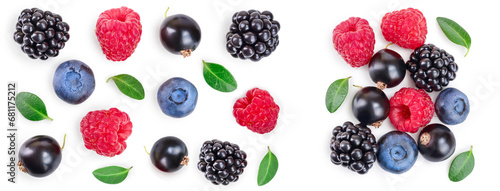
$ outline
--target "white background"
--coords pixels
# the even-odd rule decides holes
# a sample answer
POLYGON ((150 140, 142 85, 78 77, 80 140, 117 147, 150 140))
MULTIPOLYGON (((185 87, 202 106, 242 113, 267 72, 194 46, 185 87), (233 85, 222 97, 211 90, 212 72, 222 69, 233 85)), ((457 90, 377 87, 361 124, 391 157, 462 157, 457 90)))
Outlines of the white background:
MULTIPOLYGON (((63 135, 68 134, 62 162, 56 172, 46 178, 35 178, 25 174, 18 174, 16 186, 7 182, 3 169, 2 191, 12 188, 31 189, 81 190, 96 189, 149 189, 198 191, 211 190, 302 190, 311 188, 317 190, 351 189, 396 190, 469 190, 477 188, 492 188, 498 179, 498 136, 500 132, 497 122, 500 86, 498 55, 498 11, 493 2, 453 1, 316 1, 212 0, 152 1, 117 0, 108 1, 26 0, 7 4, 3 2, 0 19, 1 57, 2 100, 6 101, 7 81, 18 81, 18 91, 34 92, 45 102, 49 115, 55 121, 30 122, 18 114, 17 124, 19 129, 18 146, 30 137, 41 134, 50 135, 62 143, 63 135), (389 44, 383 37, 379 25, 384 13, 409 7, 419 8, 427 19, 428 33, 426 43, 433 43, 454 55, 459 68, 456 79, 449 84, 468 95, 472 108, 468 119, 460 125, 450 126, 457 140, 456 151, 450 159, 437 163, 428 162, 421 155, 412 169, 401 175, 390 174, 375 164, 368 174, 362 176, 331 163, 329 143, 333 127, 347 121, 356 121, 351 112, 350 102, 358 88, 351 87, 345 102, 334 115, 328 112, 324 103, 327 87, 337 79, 352 76, 350 83, 365 86, 374 85, 367 72, 367 67, 355 69, 347 65, 332 46, 331 33, 335 26, 349 17, 356 16, 367 19, 374 30, 376 39, 375 52, 389 44), (225 38, 233 12, 250 9, 270 10, 281 24, 280 44, 273 54, 257 63, 232 58, 225 50, 225 38), (19 13, 25 8, 37 7, 60 14, 69 25, 71 38, 58 57, 43 61, 29 59, 12 39, 19 13), (143 33, 135 53, 124 62, 109 62, 102 53, 94 32, 96 20, 102 11, 124 5, 140 13, 143 33), (103 157, 85 148, 79 130, 80 121, 89 111, 112 108, 116 107, 128 113, 134 125, 132 134, 127 141, 128 147, 121 155, 111 158, 103 157), (248 154, 248 165, 239 181, 226 187, 212 185, 197 168, 199 150, 203 142, 215 138, 239 144, 248 154), (237 99, 254 86, 268 90, 281 108, 277 127, 273 132, 263 135, 256 134, 237 124, 232 115, 232 106, 237 99), (59 99, 52 89, 52 77, 58 64, 71 59, 81 60, 92 68, 96 79, 96 88, 90 99, 79 105, 70 105, 59 99), (198 22, 202 30, 202 42, 190 58, 169 54, 161 45, 158 32, 167 7, 171 7, 168 14, 187 14, 198 22), (174 76, 186 78, 196 86, 199 93, 198 104, 192 115, 179 119, 170 118, 162 113, 157 104, 156 95, 159 85, 174 76), (162 173, 153 166, 143 147, 151 148, 155 141, 164 136, 177 136, 187 144, 191 161, 188 166, 173 174, 162 173), (231 71, 238 83, 238 89, 231 93, 222 93, 214 90, 205 83, 202 74, 202 59, 221 64, 231 71), (434 18, 439 16, 451 18, 463 26, 472 38, 472 48, 465 59, 466 49, 451 42, 445 37, 434 18), (471 175, 461 182, 455 183, 448 180, 448 170, 453 158, 460 153, 468 150, 473 144, 476 165, 471 175), (124 96, 113 83, 106 83, 107 78, 122 73, 131 74, 141 81, 146 91, 146 98, 140 102, 124 96), (281 162, 276 177, 267 185, 258 188, 256 181, 258 167, 269 146, 281 162), (95 179, 91 173, 95 169, 111 165, 133 167, 125 181, 118 185, 106 185, 95 179)), ((401 87, 413 87, 410 77, 398 86, 384 91, 389 98, 401 87)), ((380 129, 372 130, 377 138, 394 128, 387 119, 380 129)), ((411 51, 392 45, 391 49, 398 51, 407 60, 411 51)), ((2 160, 6 160, 7 140, 3 136, 1 143, 2 160)), ((6 107, 2 111, 2 127, 6 127, 6 107)), ((430 93, 434 101, 438 93, 430 93)), ((434 116, 432 123, 440 121, 434 116)))

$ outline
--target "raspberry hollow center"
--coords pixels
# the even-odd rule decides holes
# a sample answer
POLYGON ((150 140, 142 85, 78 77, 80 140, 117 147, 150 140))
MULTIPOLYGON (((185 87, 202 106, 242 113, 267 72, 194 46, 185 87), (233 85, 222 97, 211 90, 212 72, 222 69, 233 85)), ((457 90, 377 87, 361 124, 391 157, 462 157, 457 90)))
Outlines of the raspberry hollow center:
POLYGON ((112 12, 113 13, 109 16, 113 19, 115 19, 121 22, 125 22, 127 18, 128 17, 126 17, 128 13, 126 12, 129 10, 121 8, 119 9, 116 10, 118 11, 112 12))
POLYGON ((411 112, 408 106, 404 105, 402 106, 400 106, 400 113, 399 113, 402 119, 407 120, 411 118, 411 112))
POLYGON ((126 16, 122 14, 120 14, 119 16, 118 14, 117 20, 122 21, 120 22, 125 22, 126 20, 126 16))

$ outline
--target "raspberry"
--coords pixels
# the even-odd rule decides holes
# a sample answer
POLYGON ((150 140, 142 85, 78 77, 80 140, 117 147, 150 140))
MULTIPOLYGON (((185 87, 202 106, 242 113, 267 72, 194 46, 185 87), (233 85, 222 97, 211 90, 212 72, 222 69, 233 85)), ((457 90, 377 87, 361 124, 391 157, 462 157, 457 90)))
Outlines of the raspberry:
POLYGON ((413 133, 417 132, 419 128, 426 126, 432 118, 434 113, 434 105, 429 95, 425 91, 421 89, 407 88, 403 88, 396 92, 390 100, 390 107, 389 118, 392 124, 400 131, 413 133))
POLYGON ((87 149, 96 151, 97 154, 109 157, 121 154, 125 150, 127 145, 125 141, 130 135, 132 131, 132 124, 127 114, 115 108, 111 108, 110 110, 98 110, 89 112, 82 120, 80 124, 80 129, 85 145, 87 149))
POLYGON ((386 13, 381 22, 381 27, 382 33, 386 40, 394 43, 401 47, 406 48, 414 49, 420 46, 425 43, 427 31, 426 20, 421 11, 417 9, 411 8, 401 10, 388 13, 386 13))
POLYGON ((233 114, 235 117, 238 124, 245 126, 252 131, 261 134, 267 133, 273 130, 277 123, 278 114, 280 109, 278 105, 274 101, 273 97, 269 93, 268 91, 259 89, 260 88, 255 88, 248 91, 245 97, 241 98, 237 100, 233 107, 233 114))
POLYGON ((139 43, 142 32, 142 27, 139 14, 135 12, 131 9, 126 7, 122 7, 104 11, 98 18, 95 32, 103 52, 108 60, 115 61, 123 61, 130 57, 139 43))
POLYGON ((375 39, 373 29, 369 25, 368 21, 364 19, 357 17, 350 17, 348 20, 344 21, 337 25, 333 31, 333 41, 334 47, 337 51, 347 63, 353 67, 360 67, 366 65, 370 60, 374 52, 375 39))

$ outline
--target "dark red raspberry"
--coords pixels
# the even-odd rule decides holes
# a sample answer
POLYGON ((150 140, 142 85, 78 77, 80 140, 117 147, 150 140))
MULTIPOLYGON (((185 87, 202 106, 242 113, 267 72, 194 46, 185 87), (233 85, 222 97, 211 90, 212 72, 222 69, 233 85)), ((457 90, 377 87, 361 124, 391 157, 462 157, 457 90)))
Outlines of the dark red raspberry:
POLYGON ((131 9, 126 7, 122 7, 104 11, 99 17, 97 21, 95 33, 100 44, 103 52, 108 60, 115 61, 123 61, 132 55, 140 40, 142 32, 142 27, 139 14, 135 12, 131 9))
POLYGON ((422 12, 417 9, 411 8, 401 10, 388 13, 382 18, 381 27, 382 33, 386 40, 392 42, 397 45, 404 48, 414 49, 420 46, 425 43, 427 31, 426 20, 422 12))
POLYGON ((421 89, 407 88, 403 88, 396 92, 390 100, 390 107, 389 118, 394 127, 400 131, 413 133, 417 132, 419 128, 426 126, 431 120, 433 116, 434 112, 434 105, 431 98, 425 91, 421 89))
POLYGON ((278 105, 274 101, 273 97, 269 93, 268 91, 257 88, 255 88, 248 91, 245 97, 241 98, 237 100, 233 107, 233 114, 235 117, 238 124, 245 126, 252 131, 261 134, 268 133, 274 129, 277 123, 278 114, 280 109, 278 105))
POLYGON ((97 154, 109 157, 121 154, 125 150, 127 146, 125 142, 132 132, 132 124, 127 113, 121 111, 115 108, 111 108, 110 110, 98 110, 89 112, 82 120, 80 124, 80 129, 85 145, 87 149, 96 151, 97 154))
POLYGON ((350 17, 348 20, 344 21, 337 25, 333 31, 333 41, 334 47, 344 60, 352 67, 360 67, 366 65, 370 60, 374 52, 375 36, 373 30, 369 25, 368 21, 364 19, 357 17, 350 17))

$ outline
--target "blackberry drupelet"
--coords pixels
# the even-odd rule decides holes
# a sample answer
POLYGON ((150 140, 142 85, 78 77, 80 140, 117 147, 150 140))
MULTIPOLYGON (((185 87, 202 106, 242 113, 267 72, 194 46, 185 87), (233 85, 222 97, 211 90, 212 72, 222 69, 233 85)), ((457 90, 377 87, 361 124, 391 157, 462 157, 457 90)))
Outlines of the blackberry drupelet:
POLYGON ((227 185, 231 182, 236 182, 244 171, 244 168, 248 165, 246 160, 247 154, 242 150, 240 150, 239 146, 226 141, 225 142, 215 139, 204 142, 200 151, 198 167, 199 170, 204 173, 206 178, 214 184, 217 185, 221 184, 223 185, 227 185))
POLYGON ((268 11, 261 12, 256 10, 250 10, 248 11, 244 11, 236 12, 232 17, 232 23, 229 28, 229 32, 226 35, 226 49, 234 58, 248 59, 255 61, 259 61, 261 58, 269 56, 273 52, 274 52, 279 43, 278 31, 280 30, 280 23, 274 19, 274 17, 272 13, 268 11))
POLYGON ((440 91, 449 84, 449 82, 456 78, 456 73, 458 70, 458 65, 454 61, 454 57, 448 53, 444 50, 439 48, 432 44, 425 44, 414 50, 414 52, 410 56, 410 60, 406 61, 406 66, 417 88, 422 89, 428 92, 440 91))
POLYGON ((340 126, 335 127, 332 132, 333 136, 331 140, 330 147, 332 151, 331 158, 332 163, 346 167, 351 170, 360 174, 366 174, 376 160, 377 145, 375 136, 372 134, 370 129, 364 125, 359 124, 355 125, 349 121, 340 126))
POLYGON ((30 9, 24 9, 19 16, 16 25, 16 31, 13 36, 15 41, 20 44, 23 52, 27 54, 30 58, 35 59, 47 60, 50 57, 55 57, 59 55, 59 50, 63 49, 70 36, 68 32, 70 28, 68 24, 62 21, 62 17, 59 15, 48 11, 44 11, 37 8, 30 9))

